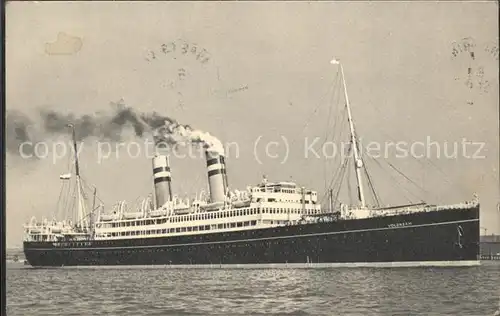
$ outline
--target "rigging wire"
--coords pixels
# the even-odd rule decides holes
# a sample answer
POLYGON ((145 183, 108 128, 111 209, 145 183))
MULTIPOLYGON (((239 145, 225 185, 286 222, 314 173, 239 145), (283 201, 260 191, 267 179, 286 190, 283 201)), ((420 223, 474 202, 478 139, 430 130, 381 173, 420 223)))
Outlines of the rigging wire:
MULTIPOLYGON (((329 105, 328 110, 327 123, 327 127, 325 130, 325 134, 324 139, 323 146, 329 138, 330 129, 328 128, 328 124, 330 123, 333 107, 329 105)), ((328 168, 326 158, 324 161, 323 167, 324 167, 323 171, 324 177, 324 185, 326 191, 327 185, 327 170, 328 168)), ((340 79, 340 77, 337 71, 337 74, 335 82, 335 86, 337 85, 340 79)), ((336 90, 334 86, 334 93, 332 93, 332 95, 331 99, 334 99, 336 90)))
POLYGON ((60 218, 58 217, 62 216, 64 215, 59 213, 62 213, 61 203, 63 192, 65 191, 66 183, 62 182, 64 183, 61 186, 61 187, 58 198, 56 204, 56 215, 55 213, 56 218, 60 218))
POLYGON ((339 184, 338 189, 335 195, 335 197, 333 203, 333 208, 334 210, 338 201, 339 196, 342 185, 341 184, 344 179, 346 172, 347 166, 350 158, 346 157, 343 164, 342 169, 341 176, 339 180, 339 184))
MULTIPOLYGON (((339 103, 340 95, 341 93, 338 91, 340 87, 341 79, 337 71, 337 74, 335 78, 335 83, 332 88, 333 92, 331 96, 329 104, 333 104, 337 105, 335 107, 335 111, 332 111, 334 108, 333 106, 329 106, 328 109, 329 109, 327 123, 327 125, 330 121, 332 113, 336 113, 340 112, 339 107, 340 101, 339 103), (335 101, 334 99, 336 99, 336 103, 335 101)), ((325 130, 325 134, 324 139, 325 141, 330 138, 331 135, 335 135, 335 128, 337 128, 337 124, 338 116, 335 116, 335 119, 334 124, 332 129, 326 128, 325 130)))
MULTIPOLYGON (((90 185, 88 181, 80 175, 80 180, 82 184, 82 186, 86 188, 89 192, 90 191, 94 192, 93 191, 95 188, 95 186, 90 185)), ((104 204, 103 200, 96 194, 96 200, 102 204, 104 204)))
MULTIPOLYGON (((334 175, 328 188, 328 191, 333 190, 331 191, 336 191, 335 197, 333 198, 332 199, 333 208, 335 208, 341 188, 342 188, 342 183, 345 176, 345 173, 346 169, 349 159, 349 154, 344 158, 344 159, 343 163, 339 166, 334 175)), ((326 193, 322 198, 320 204, 324 203, 327 197, 326 193)), ((349 152, 350 152, 350 146, 349 148, 349 152)))
POLYGON ((347 188, 348 200, 351 205, 354 204, 354 199, 352 195, 352 180, 350 175, 351 175, 352 164, 348 162, 347 167, 347 188))
MULTIPOLYGON (((333 176, 331 179, 330 183, 326 189, 326 191, 329 191, 336 187, 335 184, 336 183, 338 178, 340 175, 343 166, 343 162, 342 164, 339 164, 339 165, 335 171, 333 176)), ((325 198, 326 198, 326 196, 325 194, 322 198, 321 203, 323 203, 325 198)))
POLYGON ((67 185, 66 194, 63 198, 63 202, 61 204, 61 212, 64 212, 63 216, 66 217, 72 217, 74 214, 71 213, 71 208, 69 207, 71 202, 72 194, 72 184, 70 180, 67 185), (65 209, 65 213, 64 211, 65 209))
MULTIPOLYGON (((369 185, 376 203, 380 206, 380 200, 378 195, 375 190, 370 174, 368 170, 368 168, 365 163, 363 166, 366 176, 369 185)), ((425 193, 429 194, 429 192, 424 189, 407 176, 393 165, 390 162, 386 161, 386 163, 391 165, 391 167, 395 169, 395 170, 412 184, 425 193)), ((405 189, 407 193, 408 193, 414 197, 421 201, 424 201, 420 198, 419 198, 414 194, 410 191, 405 189)), ((378 160, 374 159, 375 162, 381 167, 380 162, 379 164, 378 160)), ((382 130, 382 132, 387 138, 387 133, 386 135, 382 130)), ((407 198, 406 196, 407 200, 411 202, 411 200, 407 198)), ((394 177, 390 177, 395 180, 394 177)), ((360 143, 357 144, 359 147, 360 143)))
MULTIPOLYGON (((335 115, 335 119, 334 124, 332 129, 327 129, 327 135, 323 143, 323 147, 327 140, 331 138, 332 143, 336 144, 341 142, 343 135, 345 131, 345 125, 347 121, 347 114, 345 108, 341 109, 340 106, 340 98, 341 94, 339 90, 340 86, 341 79, 337 71, 337 75, 338 87, 334 85, 334 91, 331 99, 335 99, 336 95, 335 110, 337 110, 333 113, 338 113, 338 115, 335 115)), ((340 159, 344 153, 337 150, 338 160, 339 164, 339 168, 341 168, 343 161, 340 159)), ((331 188, 332 183, 330 186, 325 188, 325 192, 328 192, 331 188)), ((337 156, 334 156, 333 162, 337 162, 337 156)), ((333 106, 328 107, 333 109, 333 106)))
MULTIPOLYGON (((72 213, 70 217, 74 219, 73 220, 77 219, 78 217, 77 211, 75 207, 76 201, 76 193, 73 197, 73 199, 70 199, 68 203, 68 207, 67 210, 72 213), (70 211, 72 210, 73 212, 70 211)), ((71 193, 73 191, 72 189, 71 193)))
MULTIPOLYGON (((367 156, 371 159, 383 170, 383 172, 387 173, 389 176, 393 181, 394 182, 390 182, 394 187, 397 190, 405 191, 411 195, 412 195, 415 197, 412 193, 406 189, 400 183, 393 175, 386 171, 380 162, 376 159, 370 156, 367 156), (395 185, 396 183, 397 185, 397 186, 395 185)), ((404 197, 409 203, 413 203, 413 202, 403 191, 402 193, 404 197)), ((416 198, 419 200, 420 200, 417 196, 416 198)))
POLYGON ((401 175, 418 188, 422 190, 425 193, 429 193, 424 189, 422 188, 416 183, 408 177, 401 171, 395 167, 392 163, 388 162, 389 166, 392 168, 401 175))
MULTIPOLYGON (((345 152, 342 152, 338 149, 333 158, 332 164, 338 161, 339 167, 337 168, 340 168, 343 162, 342 162, 341 158, 343 157, 344 153, 345 152)), ((347 116, 345 112, 345 111, 341 113, 344 115, 339 116, 341 121, 338 125, 336 122, 336 126, 340 125, 345 126, 345 122, 347 121, 347 116)), ((332 142, 333 144, 337 144, 340 143, 340 139, 342 138, 342 129, 341 132, 338 138, 338 141, 335 137, 334 138, 335 134, 333 135, 332 142)), ((325 187, 325 192, 329 189, 331 189, 329 187, 325 187)))
MULTIPOLYGON (((459 189, 461 192, 465 194, 466 192, 463 188, 462 186, 458 185, 452 181, 451 181, 449 177, 442 169, 429 159, 428 158, 427 162, 434 167, 437 171, 441 173, 444 177, 445 182, 452 186, 459 189)), ((421 161, 421 160, 414 157, 410 157, 412 158, 418 163, 425 168, 426 167, 425 163, 421 161)), ((394 141, 389 135, 382 130, 378 129, 383 135, 389 139, 394 141)), ((380 114, 382 114, 378 108, 376 107, 372 107, 380 114)), ((434 194, 433 197, 437 197, 434 194)))
MULTIPOLYGON (((62 181, 62 182, 58 198, 55 207, 55 217, 58 218, 64 218, 66 214, 63 214, 64 206, 65 205, 61 202, 66 198, 63 195, 67 189, 67 186, 66 181, 62 181)), ((67 171, 70 167, 70 160, 69 157, 66 161, 67 165, 65 166, 67 171)))
MULTIPOLYGON (((347 121, 347 112, 345 108, 341 110, 342 115, 337 116, 337 120, 335 125, 339 130, 339 132, 332 135, 332 142, 341 144, 340 148, 338 152, 339 162, 339 166, 337 171, 341 171, 344 163, 348 163, 351 153, 352 148, 352 144, 348 141, 342 142, 343 137, 346 132, 345 128, 347 121), (344 148, 343 144, 347 144, 347 152, 344 152, 344 148), (341 160, 341 158, 344 157, 344 161, 341 160)), ((330 184, 328 188, 325 189, 325 192, 327 192, 335 187, 334 182, 335 177, 338 176, 337 172, 330 184)), ((337 185, 342 186, 342 182, 337 185)), ((336 203, 335 199, 333 203, 336 203)), ((323 199, 326 197, 324 195, 323 199)))
POLYGON ((373 195, 373 197, 377 207, 380 207, 381 204, 380 199, 376 191, 371 177, 369 173, 365 163, 363 163, 363 169, 365 172, 366 176, 368 180, 368 183, 373 195))
MULTIPOLYGON (((339 119, 345 118, 345 114, 344 116, 340 115, 337 115, 337 112, 333 112, 335 113, 335 118, 333 124, 333 128, 329 129, 327 125, 325 136, 322 146, 323 149, 327 141, 331 138, 331 142, 335 145, 336 144, 335 139, 335 129, 337 129, 339 124, 338 123, 339 119)), ((328 166, 329 168, 327 159, 325 159, 324 161, 325 189, 325 193, 327 189, 328 191, 327 181, 327 177, 326 177, 328 166)), ((335 156, 333 157, 332 158, 332 164, 334 164, 337 160, 337 152, 334 152, 335 156)), ((341 165, 342 161, 338 159, 339 166, 341 165)), ((333 105, 328 108, 333 109, 333 105)))
MULTIPOLYGON (((341 141, 344 131, 345 133, 346 111, 345 110, 341 113, 345 115, 336 115, 333 129, 327 129, 323 144, 332 136, 332 141, 336 140, 341 141), (338 133, 336 129, 340 129, 338 133)), ((340 186, 336 195, 335 202, 336 204, 342 183, 337 180, 344 179, 344 176, 346 159, 339 167, 336 171, 332 180, 329 186, 326 185, 327 183, 325 178, 325 193, 328 192, 334 187, 340 186), (338 172, 341 172, 341 176, 339 176, 338 172)), ((375 189, 374 184, 369 171, 367 165, 363 163, 363 169, 374 200, 374 201, 378 207, 381 203, 380 198, 375 189)), ((335 79, 335 83, 333 86, 334 90, 331 99, 332 101, 337 95, 337 101, 335 104, 335 109, 334 113, 341 112, 339 108, 340 102, 340 93, 336 93, 338 80, 340 77, 338 71, 335 79)), ((352 191, 352 179, 348 176, 348 197, 351 203, 353 202, 352 191)), ((330 122, 332 111, 329 111, 328 116, 327 123, 330 122)), ((413 184, 417 184, 400 172, 404 177, 413 184)), ((391 174, 389 174, 391 178, 401 186, 400 182, 395 179, 391 174)), ((411 201, 406 194, 403 194, 406 199, 411 203, 411 201)), ((385 171, 378 161, 375 160, 381 169, 385 171)), ((350 164, 348 165, 348 174, 351 170, 350 164)), ((355 144, 359 150, 360 148, 360 143, 355 144)), ((326 193, 325 194, 322 200, 322 204, 326 197, 326 193)), ((350 144, 349 153, 351 152, 352 144, 350 144)), ((405 189, 410 195, 414 196, 412 193, 405 189)), ((418 189, 423 189, 417 185, 418 189)), ((326 161, 324 167, 326 168, 326 161)))
MULTIPOLYGON (((298 134, 298 136, 304 132, 311 122, 311 120, 313 116, 318 110, 322 104, 326 96, 330 94, 330 92, 333 88, 334 83, 337 78, 336 76, 335 78, 329 86, 329 88, 327 92, 321 96, 319 102, 309 116, 305 121, 305 123, 302 128, 298 134)), ((294 137, 290 146, 292 149, 296 142, 298 138, 299 137, 294 137)), ((338 77, 338 72, 337 75, 338 77)))

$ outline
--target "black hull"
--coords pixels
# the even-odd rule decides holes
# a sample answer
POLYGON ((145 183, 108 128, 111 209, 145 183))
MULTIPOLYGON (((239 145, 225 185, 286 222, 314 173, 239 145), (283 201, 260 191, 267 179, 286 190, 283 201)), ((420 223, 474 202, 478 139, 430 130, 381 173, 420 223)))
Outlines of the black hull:
POLYGON ((273 228, 197 235, 104 241, 91 241, 62 247, 51 242, 24 242, 24 252, 27 260, 31 266, 77 266, 100 265, 214 265, 283 264, 313 264, 372 263, 441 263, 452 262, 467 265, 471 262, 478 262, 479 254, 479 206, 466 209, 447 210, 355 220, 288 226, 273 228))

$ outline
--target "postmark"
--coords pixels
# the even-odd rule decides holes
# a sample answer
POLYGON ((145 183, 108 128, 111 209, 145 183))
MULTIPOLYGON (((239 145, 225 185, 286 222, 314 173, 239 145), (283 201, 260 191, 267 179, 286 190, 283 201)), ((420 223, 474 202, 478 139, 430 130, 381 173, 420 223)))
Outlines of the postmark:
POLYGON ((161 87, 171 91, 177 100, 177 104, 176 109, 184 110, 185 104, 185 97, 193 93, 191 86, 194 82, 202 77, 204 81, 209 81, 210 90, 212 91, 212 96, 219 98, 230 98, 234 95, 240 93, 249 89, 248 84, 236 84, 231 81, 227 84, 219 66, 216 62, 211 49, 198 44, 194 41, 183 39, 178 39, 159 44, 156 48, 147 50, 144 57, 145 61, 155 67, 159 67, 162 72, 161 87))
MULTIPOLYGON (((498 61, 498 43, 493 41, 489 42, 479 42, 472 37, 466 37, 451 43, 451 58, 454 63, 458 65, 456 74, 454 80, 460 83, 463 87, 472 92, 477 92, 481 94, 485 94, 490 93, 491 89, 495 83, 495 71, 491 65, 493 61, 498 61)), ((470 105, 475 104, 471 96, 467 102, 470 105)))
POLYGON ((212 53, 206 48, 193 41, 182 39, 177 39, 158 44, 155 48, 147 50, 144 57, 145 61, 153 66, 158 68, 161 73, 160 86, 170 92, 176 100, 176 105, 175 109, 184 110, 186 104, 185 99, 188 95, 194 93, 189 87, 192 82, 201 78, 205 80, 209 80, 212 86, 216 81, 215 75, 210 75, 209 68, 213 68, 213 60, 212 53))
POLYGON ((147 55, 145 58, 147 61, 151 61, 160 58, 164 57, 174 59, 174 60, 182 58, 193 58, 197 61, 202 64, 207 64, 212 58, 211 53, 205 48, 193 42, 181 39, 176 40, 161 44, 157 49, 152 50, 148 50, 147 55))
POLYGON ((248 85, 245 85, 237 88, 233 88, 228 90, 227 93, 229 95, 240 92, 247 90, 248 90, 248 85))

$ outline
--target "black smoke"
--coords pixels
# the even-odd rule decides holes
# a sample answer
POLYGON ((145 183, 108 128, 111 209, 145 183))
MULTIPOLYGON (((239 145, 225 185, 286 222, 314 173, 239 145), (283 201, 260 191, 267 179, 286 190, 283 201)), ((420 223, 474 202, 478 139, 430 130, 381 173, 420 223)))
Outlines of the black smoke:
POLYGON ((99 139, 111 141, 120 141, 121 139, 123 130, 127 128, 132 128, 136 136, 141 138, 144 137, 146 132, 152 132, 160 128, 179 124, 173 119, 155 112, 149 113, 140 113, 132 108, 120 104, 118 105, 112 105, 112 111, 109 113, 96 113, 92 115, 87 115, 77 116, 73 114, 66 114, 57 112, 53 110, 41 110, 40 115, 43 125, 45 131, 52 134, 68 134, 68 128, 67 124, 71 123, 75 128, 77 141, 81 141, 89 137, 96 137, 99 139))
MULTIPOLYGON (((174 119, 156 112, 142 113, 124 105, 112 103, 109 111, 90 114, 78 115, 71 113, 64 113, 50 109, 40 109, 34 119, 19 111, 8 110, 6 114, 6 148, 9 153, 20 155, 20 147, 23 142, 30 142, 35 145, 34 136, 40 141, 46 140, 53 136, 70 135, 71 131, 67 125, 71 123, 74 127, 76 140, 81 141, 91 137, 106 141, 116 142, 122 140, 122 134, 125 129, 131 129, 137 137, 143 138, 147 135, 153 135, 155 141, 165 141, 165 135, 170 133, 177 127, 181 126, 174 119)), ((191 128, 186 124, 183 128, 191 128)), ((33 146, 25 146, 31 150, 33 146)))
POLYGON ((32 150, 33 150, 33 146, 25 146, 21 148, 22 144, 26 142, 33 142, 32 131, 31 133, 30 129, 34 122, 27 116, 21 112, 16 110, 9 110, 11 111, 6 111, 5 140, 6 151, 13 154, 21 155, 21 149, 27 155, 34 157, 32 150))

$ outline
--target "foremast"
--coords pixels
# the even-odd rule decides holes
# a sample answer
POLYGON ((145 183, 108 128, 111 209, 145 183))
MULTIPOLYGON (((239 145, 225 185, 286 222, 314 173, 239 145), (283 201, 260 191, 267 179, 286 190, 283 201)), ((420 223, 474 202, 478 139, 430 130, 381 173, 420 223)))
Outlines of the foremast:
POLYGON ((75 128, 73 124, 68 124, 68 126, 72 131, 72 138, 74 150, 75 168, 75 174, 77 190, 77 206, 78 218, 77 225, 79 225, 83 231, 88 232, 89 230, 88 216, 87 211, 85 205, 83 190, 80 174, 78 155, 78 151, 76 139, 76 135, 75 128))
POLYGON ((363 168, 363 163, 359 151, 356 133, 354 127, 347 90, 343 69, 343 67, 339 60, 334 59, 330 62, 335 65, 339 65, 341 74, 342 82, 344 90, 344 95, 345 99, 348 118, 349 127, 350 131, 350 136, 354 157, 354 165, 356 177, 357 184, 358 198, 360 208, 365 208, 366 205, 364 195, 363 184, 361 174, 361 168, 363 168))

